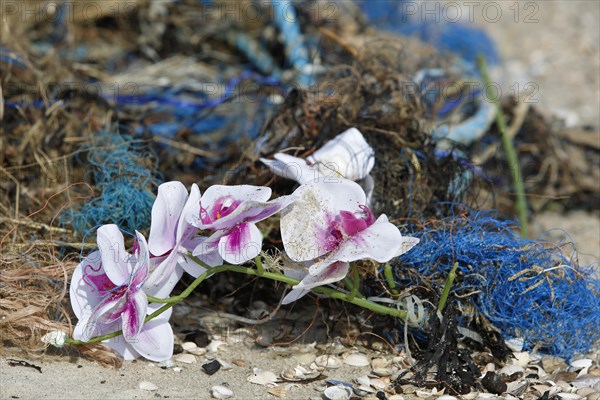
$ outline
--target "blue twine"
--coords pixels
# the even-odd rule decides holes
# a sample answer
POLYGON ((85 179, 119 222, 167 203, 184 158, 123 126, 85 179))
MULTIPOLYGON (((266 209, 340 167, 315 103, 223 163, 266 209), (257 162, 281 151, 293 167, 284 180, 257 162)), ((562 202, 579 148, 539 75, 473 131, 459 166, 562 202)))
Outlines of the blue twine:
POLYGON ((421 239, 419 244, 399 258, 402 269, 395 272, 398 283, 406 287, 422 284, 419 276, 441 287, 454 262, 459 262, 460 279, 455 282, 452 292, 468 293, 475 292, 479 293, 474 299, 474 306, 508 337, 522 337, 525 341, 525 348, 529 350, 539 346, 541 351, 569 359, 578 353, 587 353, 600 338, 600 279, 594 276, 591 268, 582 268, 570 261, 559 247, 550 248, 541 241, 524 239, 513 233, 513 221, 501 221, 496 211, 474 211, 467 217, 459 215, 457 207, 451 207, 451 216, 441 227, 437 226, 424 230, 417 226, 410 226, 411 234, 421 239), (409 268, 418 274, 412 275, 403 273, 403 268, 409 268))
POLYGON ((272 2, 274 14, 274 23, 280 32, 284 42, 285 51, 289 62, 298 73, 298 83, 302 86, 308 86, 314 83, 314 76, 307 70, 310 66, 310 62, 308 53, 304 43, 304 39, 301 33, 295 8, 291 2, 286 0, 272 2))
POLYGON ((86 233, 93 227, 109 223, 113 223, 124 229, 132 231, 145 229, 149 226, 152 206, 154 202, 154 187, 160 184, 162 180, 157 173, 148 169, 142 164, 141 160, 151 157, 145 145, 135 141, 130 137, 108 132, 100 132, 94 137, 94 142, 83 146, 83 150, 87 150, 87 162, 82 164, 93 167, 89 173, 100 193, 98 197, 91 199, 78 209, 71 210, 66 214, 63 222, 71 225, 76 232, 86 233))

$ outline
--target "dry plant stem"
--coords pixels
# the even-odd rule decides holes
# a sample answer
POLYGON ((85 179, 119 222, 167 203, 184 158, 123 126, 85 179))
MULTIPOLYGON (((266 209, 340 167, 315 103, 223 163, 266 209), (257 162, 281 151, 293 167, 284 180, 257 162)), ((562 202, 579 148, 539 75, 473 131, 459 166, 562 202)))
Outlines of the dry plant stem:
POLYGON ((444 287, 441 295, 437 310, 440 314, 444 308, 447 301, 448 296, 454 280, 456 276, 456 270, 458 266, 458 262, 455 262, 445 281, 444 287))
MULTIPOLYGON (((147 296, 150 302, 164 304, 161 308, 146 317, 145 322, 149 321, 161 314, 176 304, 182 301, 190 295, 196 287, 200 285, 205 279, 215 274, 227 271, 241 273, 248 275, 260 277, 293 285, 299 284, 299 280, 284 275, 280 273, 261 271, 252 268, 235 265, 223 265, 215 267, 210 267, 195 257, 189 256, 196 262, 207 269, 205 272, 200 275, 179 295, 164 299, 147 296)), ((323 294, 329 297, 347 302, 383 315, 388 315, 402 319, 406 319, 407 315, 405 311, 388 307, 369 301, 362 297, 340 292, 332 288, 322 287, 312 288, 313 292, 323 294)), ((123 333, 121 330, 115 332, 93 338, 87 341, 69 339, 64 343, 73 345, 100 342, 104 340, 119 336, 123 333)), ((355 287, 359 284, 357 280, 355 287)))
MULTIPOLYGON (((527 205, 523 180, 518 158, 514 145, 509 135, 505 117, 499 102, 494 102, 497 108, 496 117, 496 122, 497 126, 500 131, 503 145, 506 155, 509 168, 511 169, 514 188, 516 195, 516 207, 521 229, 521 235, 526 238, 527 236, 527 227, 528 223, 527 218, 527 205)), ((488 99, 492 98, 491 87, 491 80, 485 59, 480 54, 477 58, 478 67, 483 79, 488 99)))

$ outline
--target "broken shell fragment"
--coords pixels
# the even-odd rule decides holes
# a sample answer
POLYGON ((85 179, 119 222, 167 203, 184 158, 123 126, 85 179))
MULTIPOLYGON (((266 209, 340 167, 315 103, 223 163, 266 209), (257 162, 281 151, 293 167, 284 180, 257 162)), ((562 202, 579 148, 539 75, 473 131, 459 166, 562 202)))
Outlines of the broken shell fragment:
POLYGON ((343 362, 348 365, 356 367, 363 367, 368 366, 370 365, 369 358, 365 355, 361 353, 352 353, 343 359, 343 362))
POLYGON ((226 399, 232 397, 233 397, 233 391, 228 388, 224 386, 216 385, 211 388, 211 393, 214 398, 219 399, 226 399))
POLYGON ((343 386, 330 386, 323 392, 324 396, 329 400, 349 400, 352 395, 352 391, 350 388, 343 386))

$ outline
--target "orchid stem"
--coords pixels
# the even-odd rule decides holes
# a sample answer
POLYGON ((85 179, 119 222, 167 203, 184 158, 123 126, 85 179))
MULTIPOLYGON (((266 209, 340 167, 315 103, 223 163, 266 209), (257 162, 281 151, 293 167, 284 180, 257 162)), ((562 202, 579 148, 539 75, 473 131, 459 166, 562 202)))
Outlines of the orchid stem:
POLYGON ((399 294, 398 293, 396 289, 395 291, 396 285, 394 278, 391 264, 389 262, 385 264, 384 269, 384 277, 393 295, 399 294))
MULTIPOLYGON (((210 267, 194 256, 189 257, 208 270, 200 275, 179 295, 163 299, 147 296, 149 301, 155 303, 165 303, 162 307, 149 315, 145 318, 145 322, 149 321, 166 311, 173 306, 187 298, 193 291, 197 287, 207 278, 218 273, 229 271, 273 280, 285 283, 293 286, 299 284, 299 280, 278 273, 265 271, 263 267, 260 272, 259 264, 262 268, 262 262, 257 263, 257 269, 235 265, 229 265, 225 264, 217 267, 210 267)), ((367 300, 358 293, 359 282, 358 269, 354 268, 354 285, 349 294, 340 292, 332 288, 324 287, 317 287, 312 289, 313 292, 326 295, 331 298, 341 300, 372 311, 379 314, 391 316, 402 319, 407 319, 407 311, 392 308, 367 300)), ((67 339, 66 344, 76 344, 95 343, 121 335, 122 331, 120 330, 112 333, 96 337, 86 341, 67 339)))
POLYGON ((255 262, 257 271, 259 276, 263 276, 263 275, 265 271, 263 266, 262 261, 259 256, 256 256, 254 260, 255 262))
POLYGON ((440 314, 443 310, 447 301, 448 296, 454 280, 456 276, 456 270, 458 266, 458 262, 455 262, 447 277, 445 281, 444 287, 440 298, 437 310, 440 314))

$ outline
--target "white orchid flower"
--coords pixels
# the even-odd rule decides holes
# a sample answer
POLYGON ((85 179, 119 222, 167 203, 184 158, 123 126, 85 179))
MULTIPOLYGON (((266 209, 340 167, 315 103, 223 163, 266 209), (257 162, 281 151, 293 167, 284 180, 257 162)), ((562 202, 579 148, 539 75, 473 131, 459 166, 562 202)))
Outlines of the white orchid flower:
MULTIPOLYGON (((289 258, 296 262, 310 262, 307 273, 299 285, 293 288, 303 291, 318 286, 338 281, 344 278, 348 271, 347 263, 363 259, 371 259, 381 263, 387 262, 409 250, 420 241, 416 238, 402 236, 398 228, 390 222, 383 213, 377 220, 366 204, 366 195, 357 183, 347 180, 343 180, 338 183, 319 182, 301 185, 295 192, 297 200, 281 214, 281 232, 284 248, 289 258)), ((299 291, 288 294, 287 302, 297 299, 299 291)))
POLYGON ((350 128, 326 143, 319 149, 305 159, 288 155, 283 153, 276 153, 273 160, 261 158, 262 162, 268 166, 276 175, 289 179, 295 180, 301 184, 322 180, 338 181, 340 177, 355 181, 364 179, 369 175, 374 165, 374 152, 358 129, 350 128))
POLYGON ((141 356, 153 361, 161 361, 171 358, 173 350, 173 331, 168 322, 170 310, 147 323, 143 323, 149 311, 147 297, 142 287, 149 274, 150 253, 144 236, 137 232, 133 255, 125 251, 123 236, 116 225, 104 225, 98 229, 97 236, 98 250, 87 256, 74 271, 70 287, 70 300, 75 314, 79 320, 73 332, 74 339, 85 340, 122 329, 124 335, 103 341, 129 360, 141 356))
POLYGON ((193 223, 198 229, 214 231, 211 236, 205 239, 194 249, 193 254, 209 265, 214 266, 221 264, 223 260, 233 264, 241 264, 257 256, 262 248, 262 236, 255 223, 265 219, 282 210, 294 201, 294 196, 283 196, 268 202, 271 195, 271 188, 248 185, 227 186, 221 185, 213 185, 207 189, 200 201, 200 213, 193 223))

